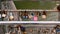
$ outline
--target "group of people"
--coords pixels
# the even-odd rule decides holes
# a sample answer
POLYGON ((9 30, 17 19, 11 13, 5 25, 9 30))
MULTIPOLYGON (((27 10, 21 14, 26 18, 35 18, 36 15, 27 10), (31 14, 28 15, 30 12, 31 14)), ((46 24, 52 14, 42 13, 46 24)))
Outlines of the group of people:
POLYGON ((9 30, 9 34, 23 34, 21 33, 26 34, 25 32, 26 30, 25 31, 26 28, 20 25, 10 26, 9 24, 8 28, 9 30))
POLYGON ((22 19, 29 19, 33 21, 38 21, 39 18, 38 17, 42 15, 44 16, 42 17, 43 19, 46 15, 46 12, 45 11, 41 12, 32 12, 31 15, 29 11, 29 13, 26 11, 20 15, 22 19))

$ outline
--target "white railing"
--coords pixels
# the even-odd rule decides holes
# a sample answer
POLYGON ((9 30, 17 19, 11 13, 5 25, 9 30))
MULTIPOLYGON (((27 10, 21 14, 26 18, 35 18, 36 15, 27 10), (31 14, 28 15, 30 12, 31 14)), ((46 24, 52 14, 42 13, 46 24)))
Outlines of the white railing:
POLYGON ((45 24, 60 24, 60 21, 0 21, 0 24, 7 24, 16 23, 14 24, 19 23, 17 24, 22 23, 34 23, 45 24))

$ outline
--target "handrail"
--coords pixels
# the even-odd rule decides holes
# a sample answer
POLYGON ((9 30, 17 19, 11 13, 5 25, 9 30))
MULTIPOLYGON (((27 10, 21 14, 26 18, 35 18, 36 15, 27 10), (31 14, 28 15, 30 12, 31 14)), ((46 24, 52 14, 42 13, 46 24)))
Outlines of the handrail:
POLYGON ((58 25, 56 24, 60 24, 60 21, 0 21, 1 24, 9 24, 13 23, 11 24, 15 23, 13 24, 19 23, 17 24, 22 23, 39 23, 44 25, 45 24, 51 24, 49 25, 53 24, 51 25, 55 24, 58 25))
MULTIPOLYGON (((59 11, 57 10, 46 10, 34 9, 18 9, 20 10, 3 10, 5 11, 59 11)), ((0 10, 0 11, 4 11, 2 10, 0 10)))

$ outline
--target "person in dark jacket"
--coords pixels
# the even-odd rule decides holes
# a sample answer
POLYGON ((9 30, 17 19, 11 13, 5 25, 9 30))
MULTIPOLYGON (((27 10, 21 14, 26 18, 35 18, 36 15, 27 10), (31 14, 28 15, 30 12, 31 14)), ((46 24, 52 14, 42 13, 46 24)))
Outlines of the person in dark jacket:
POLYGON ((26 32, 26 28, 20 25, 18 25, 17 28, 21 27, 20 28, 21 32, 23 32, 23 34, 27 34, 24 32, 26 32))

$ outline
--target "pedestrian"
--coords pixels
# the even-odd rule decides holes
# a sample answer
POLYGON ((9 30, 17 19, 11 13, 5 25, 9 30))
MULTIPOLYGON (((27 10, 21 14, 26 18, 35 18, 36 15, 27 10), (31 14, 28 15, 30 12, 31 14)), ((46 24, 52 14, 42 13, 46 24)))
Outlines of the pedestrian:
POLYGON ((35 15, 33 18, 34 21, 37 21, 38 19, 39 18, 35 15))

